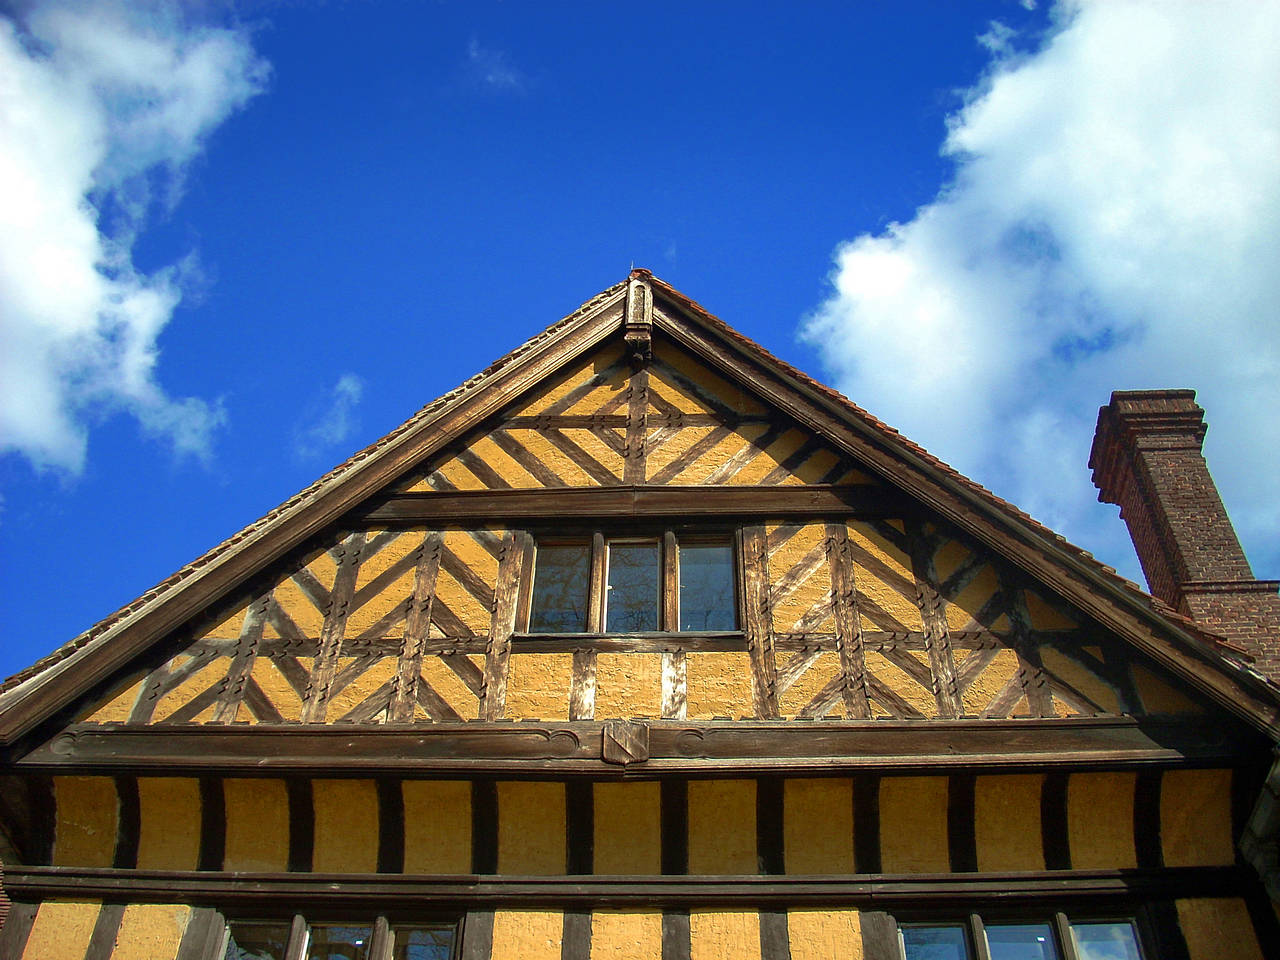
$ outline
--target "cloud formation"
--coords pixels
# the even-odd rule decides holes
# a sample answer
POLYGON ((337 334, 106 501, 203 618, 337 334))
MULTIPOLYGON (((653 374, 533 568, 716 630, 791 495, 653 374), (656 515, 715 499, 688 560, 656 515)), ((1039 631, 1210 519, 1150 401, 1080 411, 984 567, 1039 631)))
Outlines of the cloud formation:
POLYGON ((294 442, 295 454, 301 459, 310 459, 345 441, 357 427, 356 408, 362 398, 364 384, 361 378, 350 372, 340 376, 333 389, 325 398, 314 403, 305 416, 302 424, 295 429, 294 442))
POLYGON ((467 69, 470 79, 481 88, 491 93, 507 93, 520 94, 526 91, 528 83, 527 77, 511 63, 508 55, 503 51, 483 46, 473 37, 467 47, 467 69))
POLYGON ((156 380, 157 338, 169 321, 195 268, 194 255, 150 274, 138 270, 131 259, 134 240, 155 208, 171 208, 180 196, 184 174, 212 131, 263 88, 268 71, 243 32, 191 23, 177 4, 46 2, 19 21, 0 16, 0 451, 18 451, 38 466, 80 471, 86 456, 88 424, 97 415, 122 410, 135 416, 146 433, 167 439, 179 455, 208 456, 211 433, 223 419, 221 408, 199 398, 170 398, 156 380))
POLYGON ((989 71, 950 120, 942 152, 956 161, 954 178, 909 221, 852 240, 836 249, 831 293, 803 328, 850 397, 960 469, 1135 578, 1139 570, 1114 508, 1099 509, 1086 466, 1096 412, 1114 389, 1194 387, 1210 425, 1205 452, 1258 576, 1280 576, 1280 500, 1275 479, 1280 460, 1280 55, 1280 5, 1241 0, 1208 4, 1188 0, 1075 0, 1054 8, 1055 29, 1027 53, 1009 29, 996 24, 980 39, 993 56, 989 71))

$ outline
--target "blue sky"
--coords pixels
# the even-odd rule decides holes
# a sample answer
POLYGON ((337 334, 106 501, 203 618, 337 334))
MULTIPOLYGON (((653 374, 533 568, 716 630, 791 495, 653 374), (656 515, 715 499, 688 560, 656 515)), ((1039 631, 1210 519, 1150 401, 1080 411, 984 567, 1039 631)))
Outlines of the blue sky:
POLYGON ((1138 570, 1115 508, 1097 505, 1085 465, 1095 412, 1114 387, 1196 386, 1212 427, 1206 450, 1260 577, 1280 575, 1274 472, 1280 441, 1280 270, 1280 19, 1273 5, 1148 3, 761 4, 283 3, 17 3, 0 23, 0 136, 0 595, 7 614, 0 674, 11 673, 87 627, 264 512, 449 388, 638 266, 647 267, 777 354, 831 383, 908 435, 1135 578, 1138 570))

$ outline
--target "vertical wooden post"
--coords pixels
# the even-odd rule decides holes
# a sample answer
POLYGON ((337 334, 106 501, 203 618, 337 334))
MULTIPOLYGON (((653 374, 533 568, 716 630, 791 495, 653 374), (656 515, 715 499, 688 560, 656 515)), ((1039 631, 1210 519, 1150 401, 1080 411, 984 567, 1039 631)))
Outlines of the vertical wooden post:
POLYGON ((246 612, 236 650, 215 707, 211 722, 217 724, 232 723, 243 700, 245 685, 253 669, 264 629, 268 606, 272 600, 272 589, 267 590, 252 601, 246 612))
POLYGON ((933 683, 933 693, 940 718, 957 718, 963 711, 945 612, 945 603, 936 586, 937 578, 934 562, 935 544, 926 536, 919 522, 909 521, 907 531, 917 604, 920 610, 933 683))
POLYGON ((514 632, 522 563, 524 559, 524 542, 527 535, 521 531, 508 531, 502 541, 491 622, 487 644, 483 683, 483 694, 480 707, 480 718, 489 721, 501 719, 504 711, 511 638, 514 632))
POLYGON ((301 721, 305 723, 324 722, 329 693, 336 674, 364 544, 365 534, 362 530, 348 535, 336 552, 338 566, 323 625, 318 654, 308 686, 301 713, 301 721))
POLYGON ((1054 713, 1052 692, 1047 677, 1042 668, 1039 651, 1031 636, 1030 619, 1021 582, 1008 571, 999 570, 1000 589, 1005 599, 1005 611, 1010 623, 1012 644, 1019 658, 1019 673, 1031 715, 1038 717, 1053 717, 1054 713))
POLYGON ((426 532, 418 553, 413 593, 410 599, 398 665, 388 710, 388 720, 394 722, 409 722, 413 720, 423 657, 422 650, 429 634, 432 607, 441 554, 442 534, 437 531, 426 532))
POLYGON ((742 528, 741 537, 743 565, 742 577, 747 643, 751 657, 753 676, 753 702, 756 718, 770 719, 779 717, 776 690, 777 680, 772 621, 769 597, 767 538, 764 526, 751 525, 742 528))
MULTIPOLYGON (((685 719, 687 715, 687 682, 686 655, 683 650, 668 650, 661 653, 662 693, 661 715, 663 719, 685 719)), ((679 617, 679 547, 674 531, 668 530, 664 534, 662 550, 662 629, 672 634, 680 630, 679 617)))
MULTIPOLYGON (((580 649, 573 652, 570 694, 569 720, 590 720, 594 718, 594 708, 596 696, 596 670, 597 654, 594 649, 580 649)), ((587 633, 603 633, 606 586, 606 546, 603 534, 598 531, 593 534, 590 549, 590 565, 588 593, 587 633)))
POLYGON ((860 615, 858 609, 854 567, 848 536, 847 526, 843 521, 826 524, 828 559, 830 570, 833 620, 843 679, 842 696, 847 717, 854 719, 867 719, 871 718, 860 615))

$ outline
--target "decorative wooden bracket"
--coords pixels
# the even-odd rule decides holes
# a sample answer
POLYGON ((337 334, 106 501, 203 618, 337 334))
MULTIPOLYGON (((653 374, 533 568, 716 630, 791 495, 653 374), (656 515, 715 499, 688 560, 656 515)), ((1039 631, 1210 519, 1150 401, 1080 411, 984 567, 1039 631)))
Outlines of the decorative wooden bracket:
POLYGON ((628 283, 625 330, 625 342, 632 367, 637 370, 647 365, 652 356, 652 330, 653 300, 651 288, 644 280, 633 277, 628 283))
POLYGON ((603 724, 602 733, 602 759, 608 763, 623 765, 647 761, 649 757, 649 726, 645 723, 633 721, 608 721, 603 724))

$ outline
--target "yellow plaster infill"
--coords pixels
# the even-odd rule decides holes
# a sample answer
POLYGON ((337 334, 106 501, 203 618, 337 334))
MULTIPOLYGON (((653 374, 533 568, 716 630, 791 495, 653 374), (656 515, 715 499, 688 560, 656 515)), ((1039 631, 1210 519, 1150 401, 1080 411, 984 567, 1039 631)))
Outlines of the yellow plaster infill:
POLYGON ((346 714, 371 696, 396 675, 398 664, 397 657, 384 657, 377 660, 355 679, 331 696, 326 709, 326 720, 330 723, 338 721, 346 714))
POLYGON ((882 871, 886 873, 930 873, 949 872, 950 866, 947 824, 948 782, 946 777, 886 777, 881 781, 879 798, 882 871))
POLYGON ((373 873, 377 871, 377 853, 379 845, 378 803, 375 783, 370 780, 315 780, 313 784, 314 836, 313 871, 319 873, 373 873))
POLYGON ((976 716, 1002 691, 1017 671, 1019 666, 1018 657, 1014 651, 1006 648, 1001 650, 995 657, 962 693, 962 698, 965 715, 976 716))
POLYGON ((518 875, 562 875, 566 868, 566 819, 565 788, 562 782, 498 782, 498 873, 518 875))
POLYGON ((56 818, 53 864, 59 866, 109 867, 113 864, 117 827, 118 801, 114 781, 108 777, 54 777, 56 818))
POLYGON ((1032 629, 1040 631, 1069 630, 1077 628, 1078 623, 1047 603, 1039 594, 1031 590, 1025 590, 1024 595, 1032 629))
POLYGON ((978 629, 984 627, 975 618, 985 604, 999 588, 998 574, 989 563, 955 596, 947 598, 947 619, 949 628, 954 630, 978 629))
POLYGON ((404 873, 409 874, 465 874, 471 872, 471 783, 466 781, 404 781, 402 785, 405 843, 404 873))
POLYGON ((171 960, 176 956, 190 918, 191 910, 190 906, 174 904, 130 904, 124 910, 111 960, 171 960))
POLYGON ((563 932, 563 913, 554 912, 498 910, 494 915, 491 960, 561 960, 563 932))
POLYGON ((46 901, 40 905, 26 942, 22 960, 65 960, 84 956, 87 951, 101 906, 100 902, 62 901, 46 901))
POLYGON ((753 911, 716 912, 699 910, 690 912, 691 960, 760 960, 760 947, 759 914, 753 911))
MULTIPOLYGON (((216 657, 204 667, 196 672, 170 691, 157 702, 150 722, 157 723, 166 719, 174 712, 196 696, 222 680, 226 675, 231 662, 231 657, 216 657)), ((177 669, 189 662, 191 658, 183 655, 173 658, 171 669, 177 669)), ((212 705, 192 720, 202 722, 212 714, 213 709, 212 705)))
MULTIPOLYGON (((673 369, 714 397, 724 405, 742 414, 753 414, 766 412, 766 407, 755 395, 725 380, 689 354, 667 343, 659 343, 655 352, 655 358, 673 369)), ((655 378, 665 383, 665 375, 660 370, 651 370, 651 384, 655 378)), ((683 387, 677 386, 672 389, 683 391, 683 387)))
POLYGON ((572 667, 572 653, 517 653, 509 656, 508 675, 504 718, 511 719, 567 720, 572 667))
POLYGON ((801 485, 818 483, 840 460, 839 454, 829 449, 820 449, 796 466, 794 470, 782 480, 783 485, 801 485))
MULTIPOLYGON (((581 363, 539 388, 505 412, 506 416, 526 416, 539 414, 597 375, 602 373, 622 359, 623 349, 620 344, 611 344, 592 354, 581 363)), ((623 366, 600 385, 588 393, 588 397, 601 393, 612 394, 625 387, 628 370, 623 366)), ((570 408, 574 412, 593 413, 598 407, 599 399, 596 405, 581 411, 570 408)))
POLYGON ((785 431, 772 443, 765 447, 760 454, 729 481, 733 485, 757 485, 768 474, 794 453, 809 439, 809 435, 802 431, 794 428, 785 431))
POLYGON ((450 654, 438 656, 427 656, 422 659, 421 676, 464 720, 478 716, 478 697, 449 664, 454 658, 468 659, 478 668, 483 669, 483 657, 478 655, 450 654))
POLYGON ((226 831, 223 869, 227 871, 253 871, 276 872, 288 870, 289 819, 287 790, 283 780, 231 778, 223 781, 226 831))
POLYGON ((238 639, 240 635, 244 618, 248 607, 241 605, 223 613, 215 614, 215 619, 194 635, 194 639, 238 639))
MULTIPOLYGON (((867 522, 853 522, 848 524, 848 537, 869 556, 868 560, 854 556, 854 578, 860 602, 867 601, 901 624, 904 629, 923 630, 921 613, 915 599, 914 576, 907 556, 882 536, 867 522), (881 567, 888 568, 894 579, 885 579, 880 572, 881 567), (874 560, 875 566, 868 566, 874 560)), ((874 631, 884 629, 864 611, 861 617, 862 629, 874 631)))
POLYGON ((592 913, 590 960, 659 960, 662 955, 662 914, 658 912, 620 911, 604 911, 592 913))
MULTIPOLYGON (((365 555, 358 570, 355 587, 356 591, 362 590, 373 580, 384 573, 398 562, 403 560, 420 547, 423 539, 422 531, 409 531, 396 534, 374 553, 365 555)), ((371 542, 387 534, 387 530, 372 529, 366 532, 366 541, 371 542)))
POLYGON ((597 656, 595 715, 596 720, 637 717, 656 718, 661 716, 662 681, 662 658, 660 654, 648 653, 632 653, 610 654, 602 653, 597 656))
POLYGON ((1134 834, 1134 803, 1135 773, 1081 773, 1071 775, 1068 780, 1068 834, 1072 869, 1120 869, 1137 867, 1134 834))
POLYGON ((738 427, 713 448, 688 465, 681 473, 670 481, 674 485, 696 485, 706 483, 709 477, 724 463, 748 448, 754 449, 754 444, 768 429, 768 425, 761 423, 749 423, 738 427))
POLYGON ((303 563, 306 568, 326 591, 331 591, 336 577, 337 567, 333 558, 327 550, 321 550, 314 554, 303 558, 303 563))
POLYGON ((1041 792, 1043 778, 1040 774, 978 776, 975 781, 975 836, 979 870, 992 872, 1044 870, 1041 818, 1041 792))
MULTIPOLYGON (((813 664, 780 694, 779 701, 780 711, 784 717, 795 717, 840 671, 839 655, 829 651, 820 654, 813 664)), ((824 715, 842 716, 844 708, 843 699, 837 698, 824 715)))
POLYGON ((933 553, 934 569, 939 582, 945 581, 969 559, 972 553, 964 544, 954 540, 948 540, 933 553))
POLYGON ((192 826, 200 823, 201 811, 199 781, 191 778, 162 778, 142 777, 137 780, 140 808, 139 821, 138 860, 137 866, 142 869, 179 870, 195 870, 199 856, 200 831, 192 826))
MULTIPOLYGON (((899 696, 927 718, 935 718, 938 712, 937 703, 931 689, 926 688, 895 664, 879 653, 867 652, 864 657, 867 670, 899 696)), ((923 654, 917 655, 912 652, 907 652, 907 656, 912 656, 927 663, 923 654)))
POLYGON ((758 871, 756 840, 756 784, 754 780, 705 780, 688 783, 688 870, 691 875, 755 875, 758 871))
POLYGON ((600 782, 593 784, 594 873, 599 874, 626 875, 655 875, 661 873, 661 803, 660 784, 654 781, 616 783, 600 782))
POLYGON ((1150 714, 1200 714, 1204 712, 1202 707, 1144 666, 1135 663, 1132 667, 1132 673, 1137 690, 1146 712, 1150 714))
POLYGON ((481 636, 486 634, 490 626, 491 614, 487 607, 460 585, 448 571, 440 568, 436 583, 436 598, 440 602, 458 617, 473 634, 481 636))
MULTIPOLYGON (((715 428, 708 426, 694 426, 681 429, 655 449, 646 448, 646 475, 649 483, 659 471, 678 460, 685 466, 689 449, 715 428)), ((651 428, 647 431, 650 436, 656 432, 657 428, 651 428)), ((678 477, 673 482, 677 483, 681 482, 678 477)))
MULTIPOLYGON (((433 474, 447 481, 449 485, 463 491, 476 491, 489 489, 487 484, 468 469, 460 460, 449 455, 442 458, 436 462, 433 474)), ((432 486, 425 479, 419 487, 423 490, 432 490, 432 486)))
POLYGON ((854 870, 852 781, 845 778, 835 779, 788 779, 784 781, 784 848, 785 870, 786 874, 852 874, 854 870))
POLYGON ((490 467, 515 489, 542 488, 544 484, 529 472, 509 454, 489 435, 479 438, 471 444, 470 451, 490 467))
POLYGON ((787 919, 791 960, 864 960, 859 912, 854 910, 810 909, 788 910, 787 919))
POLYGON ((616 476, 619 483, 623 470, 623 459, 616 451, 588 429, 574 428, 565 428, 563 434, 599 464, 616 476))
MULTIPOLYGON (((300 720, 302 702, 301 697, 270 658, 261 656, 255 658, 251 674, 252 678, 262 690, 266 697, 281 715, 284 720, 296 722, 300 720)), ((250 714, 247 709, 244 714, 250 714)))
POLYGON ((1231 770, 1168 770, 1161 776, 1160 829, 1164 863, 1169 867, 1227 865, 1234 863, 1235 857, 1231 826, 1231 770))
MULTIPOLYGON (((1122 712, 1117 694, 1112 687, 1087 668, 1066 656, 1059 650, 1047 643, 1042 643, 1039 650, 1044 667, 1054 676, 1064 681, 1089 698, 1107 713, 1118 714, 1122 712)), ((1060 703, 1055 698, 1055 708, 1060 703)))
POLYGON ((752 683, 752 672, 749 653, 744 652, 727 652, 723 653, 687 653, 686 658, 687 718, 691 720, 721 717, 741 718, 753 716, 752 683))
MULTIPOLYGON (((800 585, 786 596, 775 599, 772 605, 773 628, 777 633, 795 632, 801 620, 816 607, 827 609, 828 615, 812 628, 812 632, 830 632, 831 578, 829 564, 824 560, 800 585)), ((768 557, 770 578, 774 585, 814 550, 822 550, 826 535, 824 524, 810 524, 804 526, 768 557)))
MULTIPOLYGON (((473 530, 448 530, 443 535, 443 544, 483 581, 491 586, 497 581, 498 559, 476 539, 473 530)), ((500 537, 506 532, 500 529, 493 529, 486 531, 500 537)))
POLYGON ((554 445, 539 431, 531 429, 513 429, 508 431, 509 435, 534 458, 541 461, 569 487, 599 486, 598 482, 558 447, 554 445))
POLYGON ((138 699, 146 674, 132 674, 114 684, 104 700, 90 705, 77 719, 82 722, 107 723, 127 721, 138 699))
MULTIPOLYGON (((297 584, 290 578, 285 578, 276 584, 273 593, 274 599, 284 613, 288 615, 304 636, 317 638, 322 634, 324 615, 297 584)), ((275 629, 268 623, 264 628, 264 635, 269 636, 276 635, 275 629)))
POLYGON ((1241 898, 1198 898, 1176 900, 1176 906, 1179 922, 1188 950, 1189 960, 1262 960, 1263 954, 1259 945, 1247 907, 1241 898))

